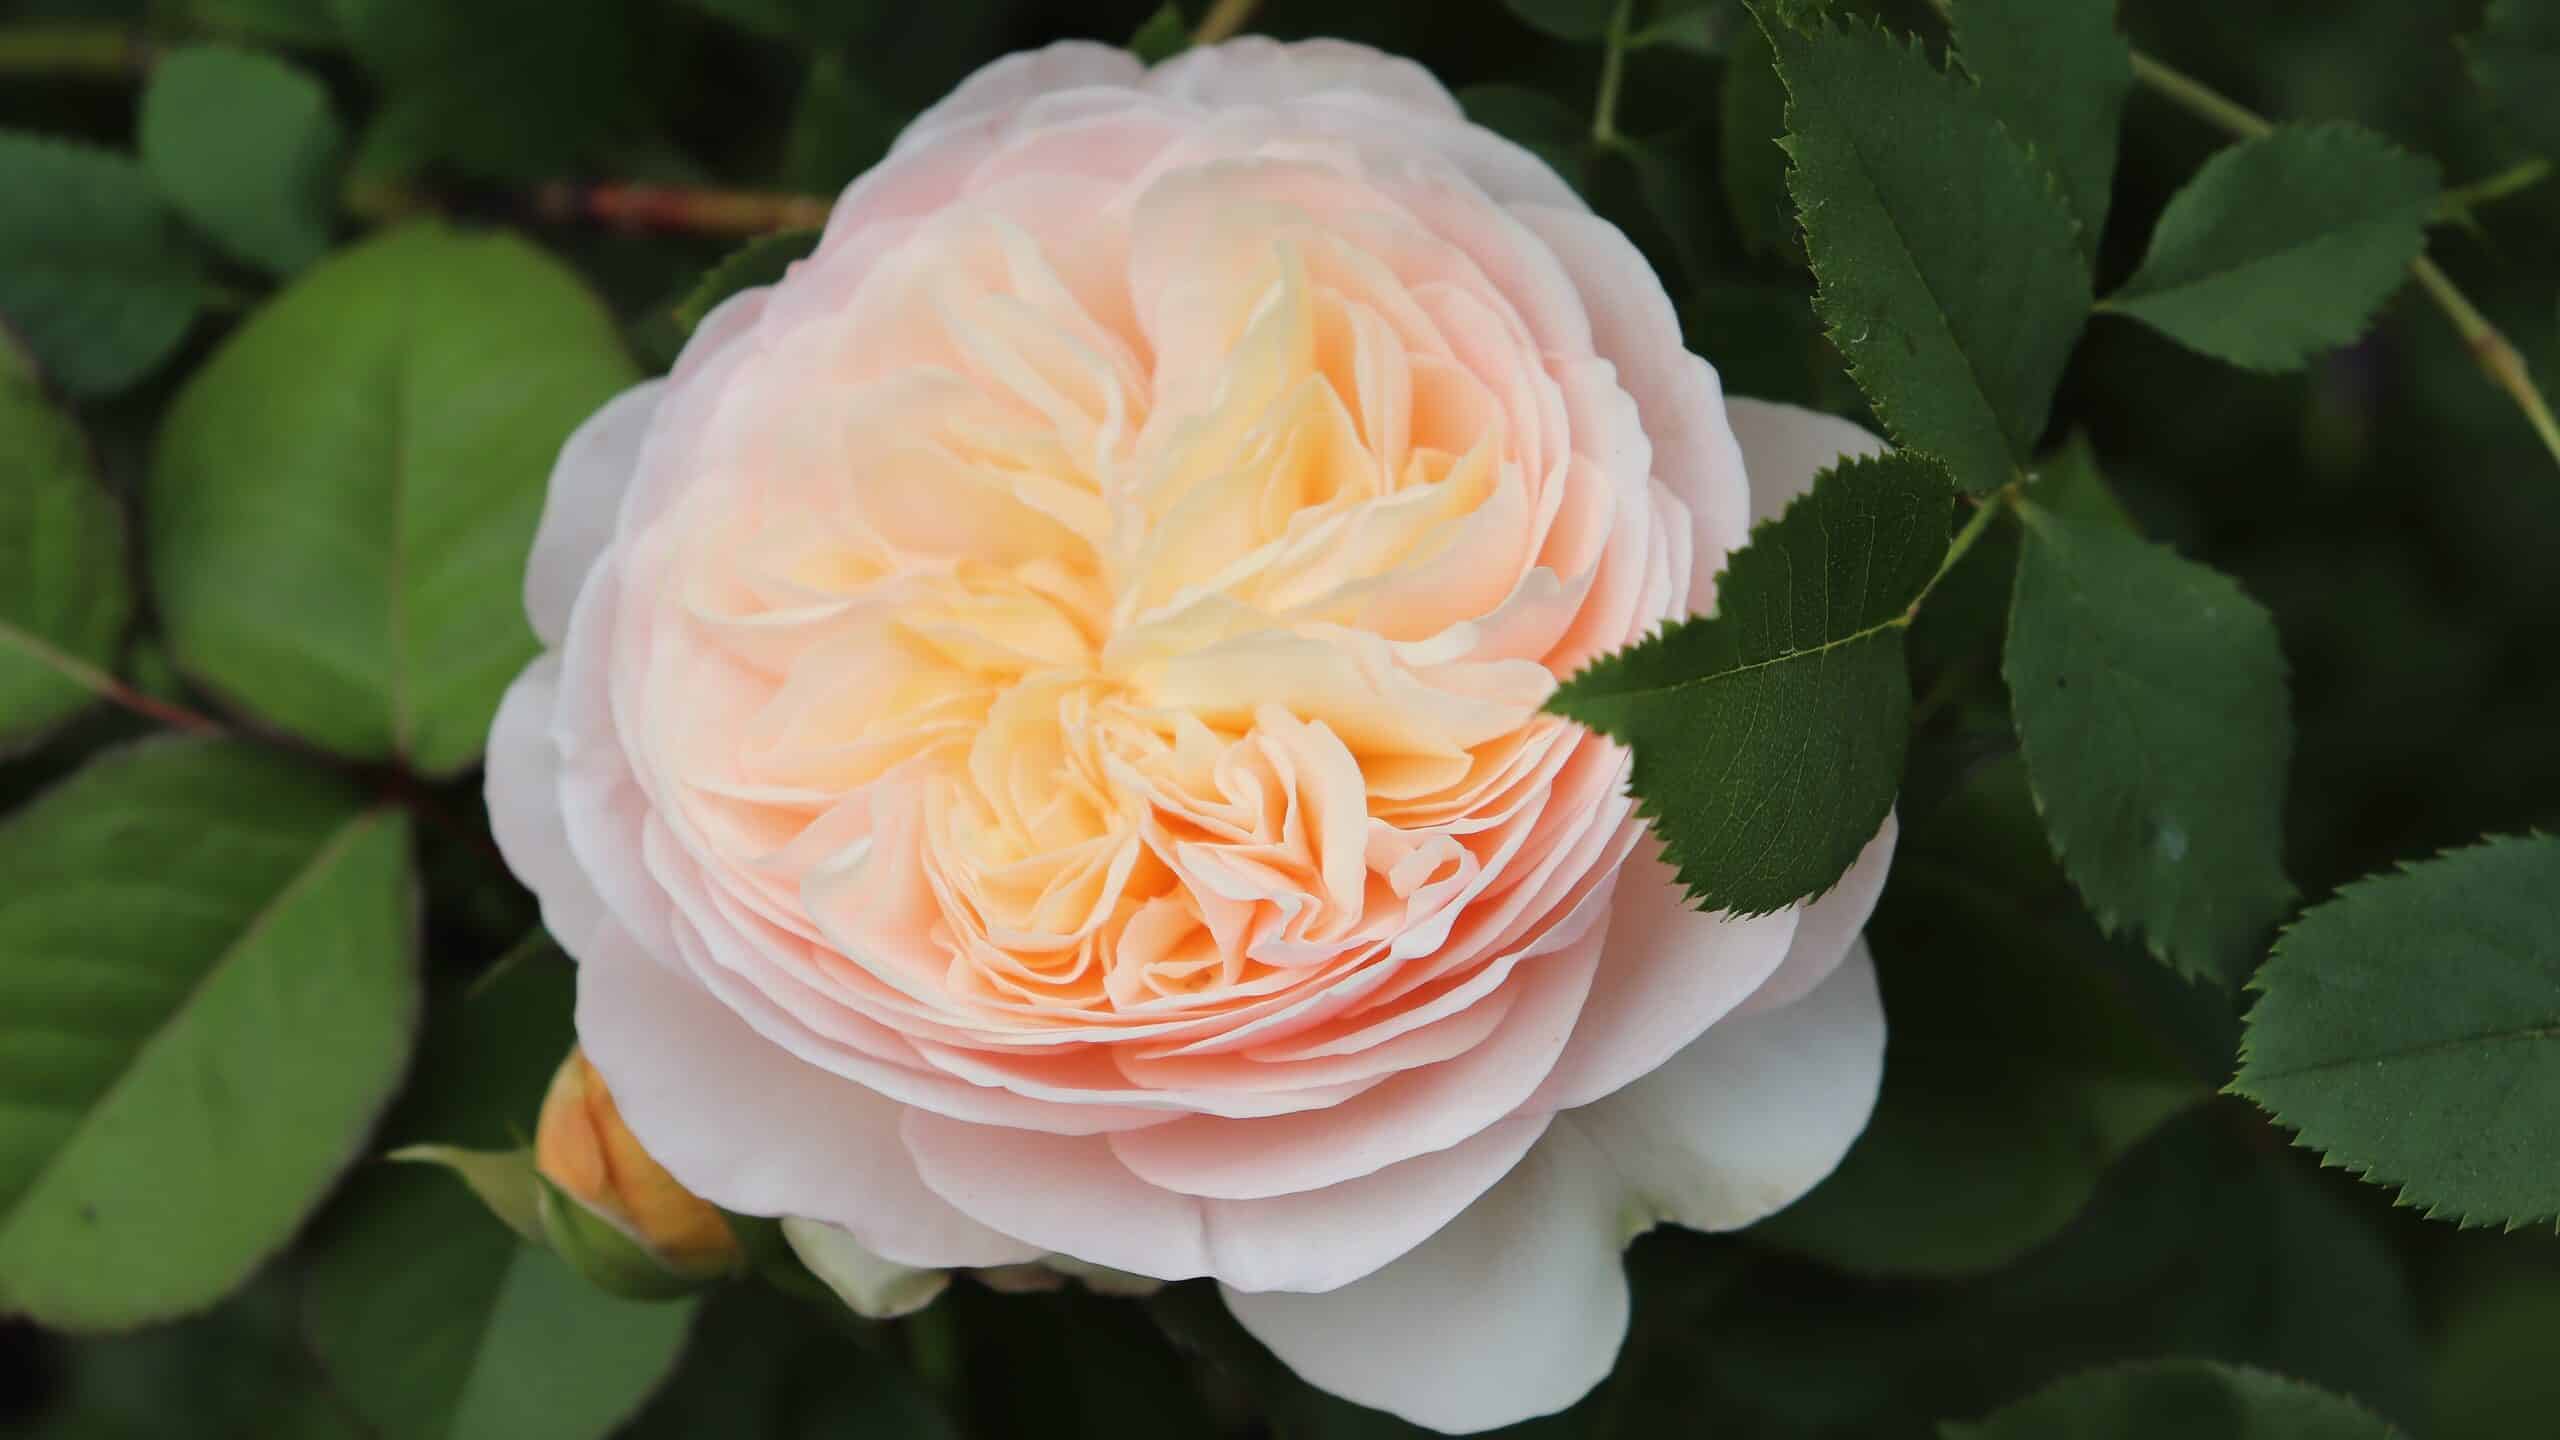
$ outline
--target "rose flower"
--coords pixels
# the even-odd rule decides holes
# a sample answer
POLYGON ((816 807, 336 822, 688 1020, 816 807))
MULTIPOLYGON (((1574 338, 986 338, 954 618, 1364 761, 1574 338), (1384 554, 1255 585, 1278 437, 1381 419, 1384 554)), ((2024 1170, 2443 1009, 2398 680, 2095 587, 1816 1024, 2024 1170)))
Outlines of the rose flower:
POLYGON ((487 789, 500 844, 579 967, 578 1032, 633 1133, 683 1186, 732 1211, 821 1222, 897 1266, 990 1268, 1050 1257, 1162 1279, 1214 1277, 1241 1323, 1313 1384, 1450 1432, 1486 1428, 1567 1406, 1608 1372, 1627 1325, 1623 1243, 1657 1221, 1729 1230, 1786 1205, 1831 1169, 1868 1118, 1880 1076, 1883 1018, 1858 934, 1884 878, 1892 824, 1822 899, 1756 918, 1692 912, 1633 811, 1624 749, 1540 708, 1565 676, 1713 599, 1723 559, 1841 453, 1875 448, 1854 426, 1784 407, 1725 400, 1640 253, 1531 154, 1477 126, 1415 65, 1348 44, 1245 41, 1191 51, 1150 71, 1118 50, 1073 43, 996 62, 929 111, 841 199, 814 255, 708 317, 671 373, 608 404, 564 448, 527 575, 527 608, 548 651, 514 685, 494 725, 487 789))

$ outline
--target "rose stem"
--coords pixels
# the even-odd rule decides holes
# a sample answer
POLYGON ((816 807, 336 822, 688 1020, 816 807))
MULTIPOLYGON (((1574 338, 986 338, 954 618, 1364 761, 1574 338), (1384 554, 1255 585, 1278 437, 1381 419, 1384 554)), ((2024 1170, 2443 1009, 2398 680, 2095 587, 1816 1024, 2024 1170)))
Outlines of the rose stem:
MULTIPOLYGON (((2409 266, 2414 277, 2447 317, 2487 377, 2514 400, 2554 459, 2560 462, 2560 425, 2533 379, 2522 355, 2427 255, 2422 255, 2409 266)), ((2273 131, 2268 120, 2200 82, 2137 51, 2132 56, 2135 77, 2161 97, 2242 139, 2257 138, 2273 131)))
POLYGON ((156 47, 138 27, 115 24, 60 22, 14 25, 0 31, 0 75, 74 75, 116 79, 146 73, 157 56, 156 47))
POLYGON ((1618 0, 1611 13, 1607 24, 1603 62, 1595 104, 1591 134, 1595 146, 1605 149, 1617 143, 1616 116, 1622 84, 1625 55, 1629 47, 1632 0, 1618 0))
POLYGON ((1216 0, 1193 32, 1193 44, 1198 45, 1213 45, 1241 33, 1248 24, 1259 4, 1259 0, 1216 0))

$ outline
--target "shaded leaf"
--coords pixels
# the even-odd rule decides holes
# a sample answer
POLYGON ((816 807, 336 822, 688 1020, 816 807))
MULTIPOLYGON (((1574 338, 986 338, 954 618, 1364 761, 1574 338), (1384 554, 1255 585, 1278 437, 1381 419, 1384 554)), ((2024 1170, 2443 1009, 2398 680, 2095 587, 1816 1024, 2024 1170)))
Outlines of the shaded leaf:
POLYGON ((2027 144, 2054 174, 2079 228, 2083 253, 2095 256, 2107 217, 2118 150, 2122 107, 2133 82, 2130 50, 2115 24, 2116 0, 1958 0, 1953 18, 1954 37, 1965 71, 1979 81, 1984 100, 2015 138, 2027 144))
POLYGON ((0 337, 0 607, 0 754, 23 746, 88 704, 96 694, 91 674, 109 668, 132 611, 121 512, 97 482, 86 442, 70 418, 52 407, 5 337, 0 337))
POLYGON ((202 266, 144 170, 129 158, 82 145, 0 130, 0 317, 19 332, 42 369, 73 394, 99 394, 123 388, 159 365, 181 342, 201 306, 202 266))
POLYGON ((2220 151, 2173 197, 2153 232, 2146 259, 2104 307, 2137 318, 2192 349, 2251 370, 2295 369, 2313 354, 2353 341, 2367 328, 2424 248, 2424 230, 2437 205, 2440 174, 2437 165, 2352 124, 2289 126, 2220 151))
POLYGON ((219 247, 240 261, 280 274, 299 270, 326 251, 333 228, 345 141, 319 83, 274 58, 209 44, 178 49, 157 64, 142 98, 137 135, 142 161, 164 194, 219 247))
POLYGON ((795 104, 786 137, 781 179, 787 187, 811 194, 834 195, 881 159, 910 116, 863 85, 840 56, 821 55, 813 59, 795 104))
POLYGON ((1622 0, 1503 0, 1504 4, 1523 21, 1546 34, 1570 41, 1598 41, 1607 30, 1612 14, 1622 0))
POLYGON ((400 1079, 417 1015, 416 906, 405 826, 397 815, 366 811, 344 785, 237 742, 163 739, 107 754, 0 828, 0 1071, 0 1307, 64 1328, 111 1329, 199 1309, 235 1287, 286 1241, 347 1163, 400 1079))
POLYGON ((2490 0, 2482 29, 2461 41, 2471 75, 2528 143, 2548 155, 2560 157, 2560 7, 2545 0, 2490 0))
POLYGON ((650 33, 647 9, 610 0, 550 0, 531 6, 512 0, 329 0, 346 41, 388 93, 381 124, 393 124, 426 154, 477 174, 524 180, 555 178, 610 141, 631 132, 644 90, 639 81, 639 57, 650 33))
POLYGON ((2488 842, 2350 885, 2291 926, 2251 985, 2262 995, 2249 1014, 2235 1090, 2258 1102, 2331 1163, 2399 1191, 2401 1202, 2462 1223, 2519 1226, 2560 1216, 2560 936, 2560 839, 2539 836, 2488 842))
POLYGON ((570 272, 512 236, 474 236, 422 223, 330 257, 247 322, 191 381, 167 414, 150 478, 148 559, 172 657, 189 674, 267 721, 344 755, 450 774, 475 762, 501 692, 537 649, 521 610, 521 576, 552 460, 572 428, 635 376, 610 317, 570 272))
POLYGON ((2066 1379, 1979 1422, 1944 1424, 1939 1431, 1944 1440, 2145 1440, 2174 1434, 2184 1440, 2390 1440, 2401 1433, 2354 1402, 2290 1379, 2255 1370, 2195 1360, 2163 1360, 2092 1371, 2066 1379))
POLYGON ((1790 181, 1817 281, 1817 306, 1880 417, 1899 443, 1942 456, 1962 488, 1979 494, 2008 482, 2032 454, 2058 381, 2091 307, 2090 281, 2069 211, 2051 177, 2010 137, 1975 87, 1936 71, 1921 50, 1870 28, 1798 30, 1763 13, 1788 95, 1790 181))
POLYGON ((1651 638, 1595 662, 1558 690, 1548 708, 1612 735, 1635 750, 1632 786, 1697 906, 1751 913, 1775 910, 1830 886, 1863 848, 1890 808, 1901 774, 1910 699, 1904 668, 1903 631, 1946 551, 1952 494, 1943 468, 1920 454, 1903 452, 1839 465, 1728 559, 1713 616, 1677 621, 1651 638))
POLYGON ((811 228, 778 232, 749 241, 708 270, 674 310, 676 323, 688 335, 722 302, 743 291, 780 282, 791 264, 815 251, 822 232, 811 228))
POLYGON ((1720 168, 1726 202, 1745 246, 1759 255, 1779 255, 1791 250, 1795 242, 1795 221, 1787 190, 1786 127, 1786 90, 1779 77, 1769 38, 1757 25, 1739 26, 1728 53, 1719 99, 1720 168))
POLYGON ((2029 501, 2018 505, 2025 529, 2003 664, 2019 741, 2055 853, 2109 935, 2137 926, 2153 952, 2184 974, 2230 984, 2243 977, 2294 894, 2283 865, 2281 816, 2293 742, 2283 658, 2271 617, 2229 579, 2106 522, 2080 519, 2029 501))
POLYGON ((1165 0, 1133 34, 1127 47, 1142 62, 1153 65, 1191 47, 1191 28, 1176 0, 1165 0))

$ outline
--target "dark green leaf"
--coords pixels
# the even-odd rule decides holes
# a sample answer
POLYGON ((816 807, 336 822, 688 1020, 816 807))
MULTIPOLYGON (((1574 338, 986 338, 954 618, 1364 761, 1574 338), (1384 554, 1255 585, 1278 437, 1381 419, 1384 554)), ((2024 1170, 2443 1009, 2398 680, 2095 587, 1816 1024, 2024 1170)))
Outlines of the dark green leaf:
POLYGON ((857 80, 840 56, 822 55, 813 59, 794 108, 786 138, 781 180, 787 187, 811 194, 835 194, 881 159, 909 117, 857 80))
POLYGON ((2352 1401, 2274 1374, 2198 1360, 2162 1360, 2088 1372, 2060 1382, 1973 1425, 1948 1422, 1939 1429, 1945 1440, 2155 1440, 2174 1435, 2181 1440, 2392 1440, 2399 1432, 2352 1401))
POLYGON ((27 1440, 147 1440, 184 1435, 189 1440, 369 1440, 339 1399, 329 1392, 294 1332, 290 1278, 279 1266, 238 1296, 208 1314, 126 1335, 92 1338, 70 1353, 64 1392, 33 1432, 12 1430, 27 1440))
POLYGON ((2188 347, 2245 368, 2272 371, 2296 368, 2312 355, 2356 339, 2402 282, 2407 266, 2423 251, 2425 227, 2437 207, 2440 176, 2437 164, 2353 125, 2288 126, 2218 152, 2173 199, 2159 220, 2142 266, 2106 303, 2106 309, 2138 318, 2188 347))
POLYGON ((179 0, 175 8, 186 13, 205 33, 269 41, 286 45, 318 48, 338 45, 342 40, 331 0, 179 0))
POLYGON ((521 612, 520 577, 552 461, 572 428, 635 375, 610 318, 574 275, 519 240, 416 225, 330 258, 243 326, 186 387, 163 424, 147 508, 151 573, 173 658, 193 676, 274 724, 343 754, 448 774, 474 763, 501 692, 536 650, 521 612))
POLYGON ((142 167, 128 158, 83 145, 0 131, 0 318, 22 335, 40 367, 70 392, 96 395, 125 387, 161 363, 183 339, 201 304, 201 265, 142 167))
POLYGON ((1599 40, 1606 32, 1613 12, 1624 0, 1504 0, 1505 5, 1522 20, 1544 33, 1566 40, 1587 42, 1599 40))
POLYGON ((835 50, 854 40, 876 9, 846 0, 685 0, 691 7, 768 38, 816 50, 835 50))
POLYGON ((640 99, 638 60, 649 36, 648 9, 611 0, 551 0, 529 5, 516 0, 330 0, 348 43, 389 94, 382 123, 396 123, 431 156, 477 174, 506 179, 553 179, 634 129, 640 99))
POLYGON ((1828 888, 1855 858, 1889 811, 1901 774, 1910 700, 1903 659, 1903 630, 1946 552, 1952 495, 1943 468, 1925 457, 1906 452, 1839 465, 1729 558, 1713 615, 1674 623, 1654 637, 1595 662, 1556 692, 1549 708, 1619 739, 1635 751, 1633 787, 1695 903, 1702 908, 1766 913, 1828 888))
POLYGON ((219 247, 240 261, 281 274, 301 269, 327 249, 334 221, 345 140, 318 82, 273 58, 219 46, 192 46, 174 52, 159 63, 142 98, 138 132, 141 158, 164 194, 219 247))
POLYGON ((2491 0, 2482 29, 2462 41, 2472 77, 2528 142, 2545 154, 2560 158, 2560 6, 2545 0, 2491 0))
POLYGON ((1786 90, 1779 77, 1769 37, 1756 25, 1743 25, 1736 33, 1728 54, 1720 95, 1720 170, 1727 204, 1745 246, 1760 255, 1778 255, 1791 250, 1795 242, 1795 221, 1787 191, 1787 159, 1782 144, 1786 129, 1786 90))
POLYGON ((2054 174, 2079 226, 2083 252, 2094 257, 2109 209, 2123 103, 2133 81, 2130 50, 2115 25, 2116 0, 1958 0, 1953 21, 1956 43, 1965 71, 1978 79, 1984 100, 2016 139, 2025 142, 2054 174))
POLYGON ((2212 1088, 2159 1033, 2152 1018, 2127 995, 2114 957, 2053 872, 2019 772, 2013 762, 1986 769, 1918 835, 1907 831, 1897 856, 1892 896, 1869 927, 1891 1026, 1884 1088, 1873 1119, 1837 1171, 1802 1200, 1754 1228, 1753 1235, 1846 1269, 1881 1274, 1956 1274, 1996 1268, 2049 1239, 2081 1211, 2115 1161, 2175 1114, 2206 1099, 2212 1088))
POLYGON ((2549 1337, 2560 1332, 2560 1242, 2547 1234, 2464 1237, 2445 1267, 2433 1380, 2434 1413, 2426 1434, 2433 1440, 2495 1440, 2534 1433, 2560 1410, 2560 1368, 2548 1364, 2549 1337))
POLYGON ((2052 178, 2008 133, 1974 86, 1938 72, 1918 48, 1862 26, 1844 31, 1822 22, 1808 34, 1773 19, 1764 21, 1788 92, 1790 180, 1819 288, 1816 304, 1878 414, 1900 443, 1945 457, 1960 487, 1979 494, 2009 482, 2034 451, 2060 374, 2091 308, 2089 280, 2070 212, 2052 178))
POLYGON ((2560 838, 2496 840, 2351 885, 2292 925, 2252 984, 2262 995, 2250 1014, 2235 1089, 2261 1104, 2333 1164, 2399 1190, 2401 1202, 2462 1223, 2519 1226, 2560 1216, 2560 838))
POLYGON ((790 265, 814 252, 822 233, 811 228, 778 232, 749 241, 706 273, 675 309, 675 321, 687 335, 720 303, 747 289, 774 284, 783 278, 790 265))
POLYGON ((1152 65, 1190 48, 1192 31, 1176 0, 1166 0, 1131 36, 1128 47, 1140 61, 1152 65))
POLYGON ((70 419, 51 406, 5 336, 0 336, 0 609, 0 754, 21 747, 94 699, 94 675, 110 667, 132 610, 122 520, 116 505, 98 484, 86 442, 70 419))
POLYGON ((116 1328, 199 1309, 239 1284, 290 1236, 355 1152, 401 1076, 417 1014, 416 913, 406 828, 396 815, 364 811, 348 788, 244 744, 162 740, 108 754, 0 828, 0 1082, 0 1307, 72 1329, 116 1328))
POLYGON ((2230 983, 2241 979, 2294 895, 2283 865, 2281 819, 2292 745, 2284 662, 2271 617, 2228 579, 2108 523, 2081 520, 2030 501, 2018 506, 2026 531, 2013 595, 2004 665, 2020 745, 2056 854, 2108 934, 2138 926, 2152 951, 2184 974, 2230 983))

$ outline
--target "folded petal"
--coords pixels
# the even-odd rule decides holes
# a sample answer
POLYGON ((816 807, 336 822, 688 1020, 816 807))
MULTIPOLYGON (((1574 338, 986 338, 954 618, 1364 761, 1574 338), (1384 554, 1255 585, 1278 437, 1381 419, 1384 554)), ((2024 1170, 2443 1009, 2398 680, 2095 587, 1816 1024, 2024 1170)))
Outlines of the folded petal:
POLYGON ((1300 1375, 1323 1389, 1442 1432, 1470 1434, 1560 1410, 1582 1397, 1610 1371, 1626 1331, 1630 1301, 1619 1254, 1624 1240, 1617 1175, 1588 1136, 1559 1123, 1507 1177, 1449 1225, 1401 1259, 1350 1285, 1323 1294, 1223 1292, 1238 1321, 1300 1375))
POLYGON ((949 1286, 948 1270, 906 1266, 873 1253, 842 1228, 792 1216, 782 1220, 780 1229, 787 1243, 812 1273, 838 1295, 854 1313, 875 1320, 894 1319, 924 1309, 949 1286))
POLYGON ((603 899, 570 850, 560 798, 561 757, 551 732, 561 666, 555 655, 538 658, 508 689, 495 717, 487 750, 484 791, 494 839, 507 866, 537 896, 545 929, 572 955, 584 954, 607 919, 603 899))
POLYGON ((1047 93, 1097 86, 1132 87, 1145 69, 1126 49, 1082 40, 1065 40, 1037 50, 1010 54, 975 71, 947 96, 916 116, 895 144, 904 152, 935 134, 969 121, 993 118, 1047 93))
POLYGON ((1872 964, 1861 942, 1827 980, 1793 1006, 1721 1022, 1654 1073, 1593 1105, 1558 1118, 1556 1128, 1582 1132, 1611 1160, 1639 1229, 1659 1219, 1710 1232, 1743 1227, 1789 1204, 1831 1172, 1868 1122, 1883 1072, 1884 1022, 1872 964))
POLYGON ((533 629, 547 648, 561 645, 578 592, 613 535, 622 500, 638 470, 641 449, 656 413, 665 382, 652 380, 622 392, 578 427, 564 444, 550 476, 542 514, 525 571, 525 604, 533 629))
POLYGON ((1890 814, 1834 888, 1796 910, 1799 917, 1792 943, 1782 964, 1735 1012, 1746 1015, 1782 1007, 1804 997, 1834 972, 1860 935, 1883 889, 1898 837, 1898 817, 1890 814))
POLYGON ((1189 49, 1149 71, 1142 85, 1150 92, 1220 107, 1277 103, 1320 94, 1347 92, 1379 97, 1437 118, 1456 119, 1463 113, 1444 87, 1420 64, 1355 43, 1327 38, 1285 42, 1249 35, 1215 46, 1189 49))

